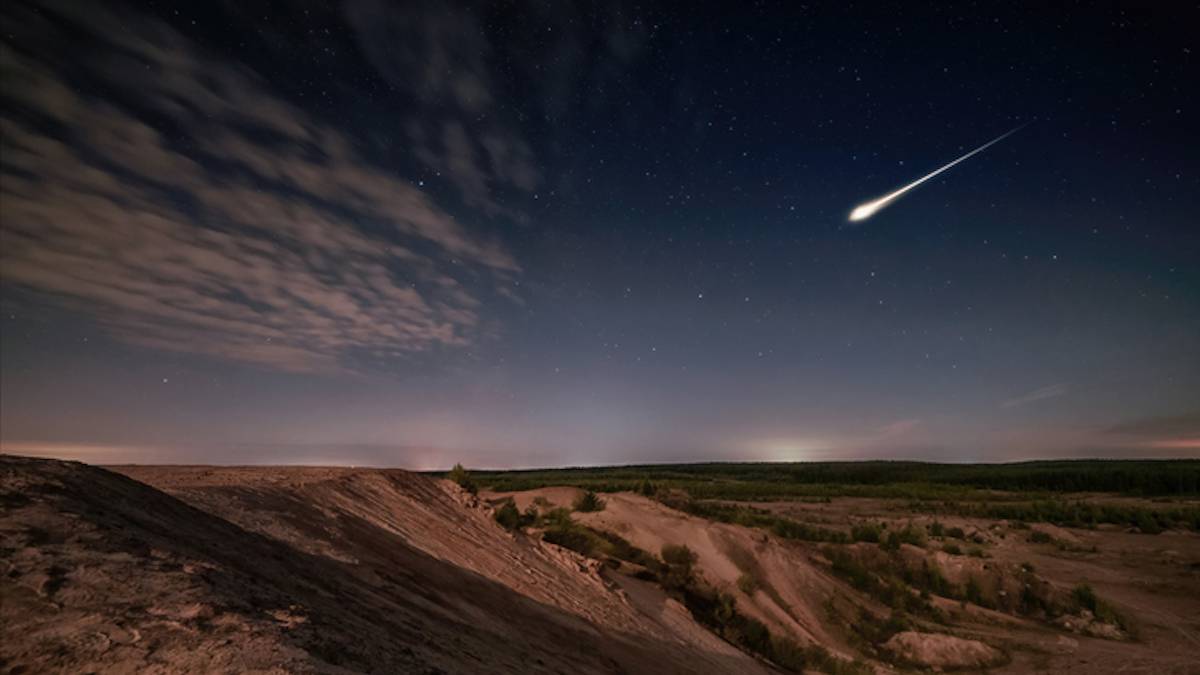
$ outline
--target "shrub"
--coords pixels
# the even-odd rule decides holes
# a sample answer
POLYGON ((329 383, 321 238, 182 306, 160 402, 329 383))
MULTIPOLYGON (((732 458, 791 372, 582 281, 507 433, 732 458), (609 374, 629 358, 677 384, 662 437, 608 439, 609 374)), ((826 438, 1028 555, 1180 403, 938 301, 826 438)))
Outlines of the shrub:
POLYGON ((852 527, 851 538, 855 541, 861 542, 878 543, 881 537, 881 529, 878 523, 860 523, 852 527))
POLYGON ((684 589, 693 582, 692 568, 698 557, 685 545, 664 545, 661 552, 666 568, 663 573, 661 583, 667 590, 675 590, 684 589))
POLYGON ((567 528, 547 529, 543 535, 543 540, 573 550, 583 555, 591 557, 595 555, 597 548, 595 539, 585 529, 567 528))
POLYGON ((654 484, 644 477, 638 487, 638 493, 647 497, 652 497, 655 495, 656 491, 654 484))
POLYGON ((980 606, 986 606, 981 585, 978 580, 973 576, 968 577, 965 589, 965 598, 967 601, 980 606))
POLYGON ((1028 538, 1029 542, 1037 544, 1046 544, 1054 542, 1054 538, 1046 532, 1039 530, 1032 530, 1028 538))
POLYGON ((737 586, 742 592, 748 595, 753 595, 758 589, 759 585, 756 579, 751 574, 741 574, 737 580, 737 586))
POLYGON ((605 503, 593 490, 588 490, 575 500, 573 506, 576 511, 585 512, 595 512, 602 511, 605 507, 605 503))
POLYGON ((972 546, 968 551, 968 556, 978 558, 984 558, 988 556, 982 547, 976 546, 972 546))
POLYGON ((902 544, 909 544, 920 547, 924 546, 925 540, 924 533, 910 524, 899 530, 891 530, 879 545, 884 549, 890 551, 895 551, 899 549, 902 544))
POLYGON ((504 501, 504 503, 495 511, 494 518, 501 526, 510 531, 516 530, 522 527, 523 521, 522 515, 517 508, 514 501, 511 498, 504 501))
POLYGON ((940 522, 935 520, 929 527, 930 534, 935 537, 939 537, 943 536, 945 527, 940 522))
POLYGON ((1076 585, 1072 592, 1072 599, 1076 606, 1082 609, 1087 609, 1095 614, 1099 601, 1092 588, 1087 583, 1076 585))
POLYGON ((663 546, 661 551, 662 559, 668 564, 690 566, 694 564, 698 559, 696 555, 690 548, 685 545, 673 545, 669 544, 663 546))
POLYGON ((953 538, 960 539, 965 539, 965 533, 962 528, 958 527, 952 527, 945 530, 945 535, 953 538))
POLYGON ((473 495, 478 493, 478 486, 469 474, 460 463, 456 463, 447 476, 448 479, 454 482, 473 495))
POLYGON ((961 547, 956 544, 952 543, 948 543, 943 545, 942 549, 945 553, 953 555, 962 555, 962 551, 961 547))

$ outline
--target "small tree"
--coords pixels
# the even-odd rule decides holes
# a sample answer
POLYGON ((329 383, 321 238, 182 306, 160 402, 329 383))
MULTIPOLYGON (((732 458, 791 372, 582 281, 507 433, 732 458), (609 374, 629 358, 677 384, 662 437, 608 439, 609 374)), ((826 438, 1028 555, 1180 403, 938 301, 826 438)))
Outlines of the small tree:
POLYGON ((639 486, 638 491, 641 495, 648 497, 652 497, 655 495, 656 489, 652 482, 645 478, 643 478, 639 486))
POLYGON ((512 499, 508 499, 497 509, 494 515, 494 520, 506 529, 512 531, 521 527, 522 523, 522 516, 512 499))
POLYGON ((456 463, 446 477, 473 495, 478 493, 478 487, 467 471, 460 463, 456 463))
POLYGON ((594 491, 588 490, 575 501, 573 506, 576 511, 585 512, 595 512, 604 510, 605 503, 594 491))
POLYGON ((696 554, 685 545, 668 545, 663 546, 661 552, 663 561, 667 564, 667 570, 662 576, 662 585, 669 590, 683 589, 692 583, 692 568, 697 559, 696 554))

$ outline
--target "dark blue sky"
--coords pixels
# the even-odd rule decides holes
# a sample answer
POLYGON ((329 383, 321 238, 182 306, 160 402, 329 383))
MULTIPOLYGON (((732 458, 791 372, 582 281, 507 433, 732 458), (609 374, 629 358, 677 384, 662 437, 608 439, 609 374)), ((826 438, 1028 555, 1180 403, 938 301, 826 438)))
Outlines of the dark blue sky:
POLYGON ((8 3, 3 11, 0 420, 6 450, 107 461, 280 462, 511 466, 714 459, 920 458, 959 461, 1077 456, 1194 456, 1200 453, 1200 138, 1195 5, 960 5, 949 7, 743 3, 679 11, 656 5, 357 3, 154 3, 142 6, 8 3), (917 188, 865 222, 848 223, 850 209, 914 180, 1021 124, 1021 131, 917 188))

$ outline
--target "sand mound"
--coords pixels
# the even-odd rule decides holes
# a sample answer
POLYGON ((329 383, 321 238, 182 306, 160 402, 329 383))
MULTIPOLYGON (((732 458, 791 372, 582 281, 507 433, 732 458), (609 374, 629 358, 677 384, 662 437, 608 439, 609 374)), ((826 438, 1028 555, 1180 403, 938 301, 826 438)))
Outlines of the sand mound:
POLYGON ((7 670, 33 672, 326 672, 465 673, 764 672, 764 667, 696 625, 653 587, 636 586, 637 602, 573 553, 505 532, 490 520, 490 510, 450 484, 401 471, 330 469, 215 469, 199 467, 122 468, 131 475, 164 488, 169 494, 120 474, 80 464, 0 456, 0 548, 4 565, 0 579, 0 665, 7 670))
POLYGON ((1003 653, 979 641, 960 638, 948 635, 907 631, 896 634, 885 643, 884 648, 900 661, 924 667, 942 669, 973 668, 983 668, 997 665, 1005 660, 1003 653))
MULTIPOLYGON (((810 562, 808 552, 793 542, 782 541, 761 531, 697 518, 668 507, 657 501, 631 493, 603 494, 607 506, 600 512, 574 514, 581 523, 619 535, 637 547, 657 555, 665 545, 685 544, 697 554, 696 572, 707 585, 734 596, 740 611, 764 623, 777 634, 790 636, 804 644, 818 644, 841 656, 853 655, 827 628, 821 618, 824 614, 823 604, 834 594, 837 583, 810 562), (748 594, 739 587, 738 580, 744 576, 752 578, 754 590, 748 594)), ((517 505, 527 504, 541 496, 552 502, 568 497, 561 487, 514 494, 517 505)))

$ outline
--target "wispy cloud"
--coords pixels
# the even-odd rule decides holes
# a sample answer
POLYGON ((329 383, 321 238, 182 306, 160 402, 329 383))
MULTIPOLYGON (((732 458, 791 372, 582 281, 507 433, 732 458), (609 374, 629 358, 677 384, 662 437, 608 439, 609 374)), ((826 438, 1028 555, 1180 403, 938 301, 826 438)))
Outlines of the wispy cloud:
POLYGON ((480 307, 494 293, 506 294, 519 265, 501 246, 469 232, 413 185, 372 166, 356 152, 352 140, 272 94, 264 81, 243 67, 207 56, 165 24, 111 13, 101 5, 53 2, 47 13, 6 9, 5 25, 22 27, 4 38, 0 61, 4 78, 0 202, 0 268, 5 284, 40 292, 95 316, 118 338, 137 345, 211 355, 293 372, 353 370, 356 362, 469 344, 483 331, 480 307), (108 57, 72 66, 62 54, 38 51, 41 44, 69 44, 72 30, 107 44, 108 57))
POLYGON ((519 128, 497 111, 496 79, 486 58, 493 51, 480 20, 471 9, 440 2, 385 3, 380 0, 356 0, 345 5, 346 19, 356 33, 360 48, 372 65, 392 86, 411 95, 415 113, 404 124, 417 157, 457 187, 465 203, 489 213, 515 215, 515 210, 503 207, 497 193, 509 190, 530 193, 542 180, 531 149, 519 128))
POLYGON ((1062 396, 1068 393, 1067 385, 1059 383, 1042 387, 1013 398, 1008 399, 999 404, 1004 408, 1010 408, 1022 406, 1039 401, 1062 396))

